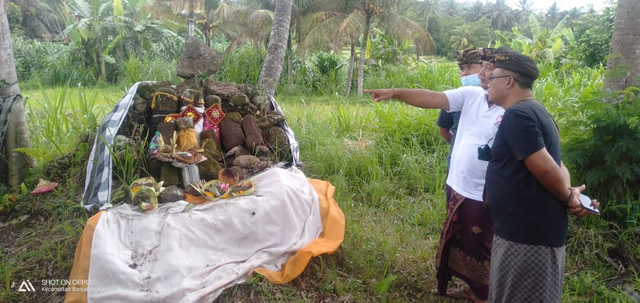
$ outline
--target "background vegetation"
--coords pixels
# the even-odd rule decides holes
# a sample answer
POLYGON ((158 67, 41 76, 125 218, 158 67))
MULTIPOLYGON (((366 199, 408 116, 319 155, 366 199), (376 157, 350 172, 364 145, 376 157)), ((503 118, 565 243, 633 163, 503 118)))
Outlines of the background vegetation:
MULTIPOLYGON (((276 96, 300 143, 305 172, 309 177, 329 180, 336 188, 336 198, 347 218, 346 240, 336 254, 315 258, 303 275, 288 285, 275 286, 260 277, 225 291, 218 301, 309 302, 323 301, 450 302, 431 294, 436 287, 434 257, 444 212, 444 172, 448 145, 439 137, 435 124, 437 111, 421 110, 393 102, 375 104, 366 98, 343 96, 356 81, 350 59, 352 45, 365 50, 364 87, 404 87, 443 90, 460 86, 457 66, 449 61, 456 50, 471 46, 506 45, 535 57, 542 70, 533 94, 559 122, 565 162, 570 168, 574 186, 586 182, 588 194, 602 201, 602 217, 571 221, 563 302, 632 302, 629 292, 640 289, 640 202, 640 134, 638 100, 630 91, 623 103, 603 103, 604 66, 611 36, 615 6, 598 12, 588 8, 560 12, 555 4, 543 12, 530 10, 531 1, 522 0, 516 10, 503 2, 462 4, 452 0, 407 1, 387 9, 425 26, 434 42, 431 57, 383 25, 387 19, 375 18, 369 40, 343 35, 336 50, 320 42, 304 44, 328 18, 328 7, 297 1, 290 48, 276 96)), ((39 166, 21 188, 0 188, 0 251, 0 302, 61 300, 61 293, 17 293, 11 284, 20 280, 61 279, 68 277, 75 247, 89 214, 78 204, 83 190, 85 163, 93 143, 95 127, 131 85, 139 80, 169 80, 178 85, 173 68, 184 43, 186 16, 172 13, 170 1, 122 1, 122 11, 114 8, 115 1, 86 0, 7 1, 18 73, 24 97, 33 147, 25 151, 38 159, 39 166), (40 198, 28 195, 40 177, 61 183, 58 191, 40 198)), ((221 70, 210 77, 219 81, 256 84, 264 58, 266 35, 257 29, 260 18, 231 19, 226 13, 260 14, 272 8, 268 2, 238 1, 219 3, 208 2, 208 10, 199 14, 197 34, 214 49, 225 54, 221 70)))

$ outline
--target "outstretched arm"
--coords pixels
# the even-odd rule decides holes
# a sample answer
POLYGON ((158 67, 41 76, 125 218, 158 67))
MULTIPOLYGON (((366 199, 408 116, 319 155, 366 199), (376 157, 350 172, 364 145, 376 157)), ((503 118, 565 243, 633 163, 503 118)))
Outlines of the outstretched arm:
POLYGON ((393 88, 391 89, 381 89, 365 90, 364 93, 370 93, 373 100, 377 102, 393 98, 416 107, 449 110, 449 103, 448 99, 444 93, 422 89, 397 89, 393 88))

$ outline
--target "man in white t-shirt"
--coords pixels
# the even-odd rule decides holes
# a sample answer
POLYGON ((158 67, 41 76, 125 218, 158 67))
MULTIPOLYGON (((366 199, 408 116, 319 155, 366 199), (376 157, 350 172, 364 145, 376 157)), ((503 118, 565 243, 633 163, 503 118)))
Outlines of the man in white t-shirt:
POLYGON ((375 102, 394 98, 410 105, 422 108, 441 109, 449 111, 460 111, 461 115, 455 144, 452 151, 450 169, 446 184, 452 188, 451 196, 447 202, 447 212, 436 257, 438 288, 440 295, 462 298, 484 303, 488 298, 491 248, 493 237, 493 228, 491 214, 485 210, 482 201, 482 196, 486 171, 490 155, 489 150, 505 109, 488 102, 485 90, 488 86, 489 78, 493 71, 493 65, 489 62, 495 53, 494 49, 483 49, 483 67, 478 76, 481 81, 480 87, 467 86, 442 92, 431 91, 424 89, 382 89, 366 90, 375 102), (447 285, 453 275, 468 283, 468 287, 456 290, 448 290, 447 285))

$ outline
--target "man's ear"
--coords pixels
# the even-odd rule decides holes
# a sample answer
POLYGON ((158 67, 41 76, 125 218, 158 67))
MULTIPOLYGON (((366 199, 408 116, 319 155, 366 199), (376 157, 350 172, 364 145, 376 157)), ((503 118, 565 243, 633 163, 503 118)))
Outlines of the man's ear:
POLYGON ((509 76, 508 82, 506 88, 509 89, 514 88, 517 83, 516 84, 515 79, 512 75, 510 78, 509 76))

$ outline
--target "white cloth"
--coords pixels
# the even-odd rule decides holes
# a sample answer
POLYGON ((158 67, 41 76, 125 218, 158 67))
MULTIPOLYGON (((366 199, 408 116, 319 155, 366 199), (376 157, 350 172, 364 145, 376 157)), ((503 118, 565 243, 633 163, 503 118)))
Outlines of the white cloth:
POLYGON ((450 105, 450 111, 461 111, 461 115, 452 154, 447 183, 451 188, 463 196, 474 200, 481 201, 483 192, 488 161, 478 160, 478 147, 488 143, 491 146, 504 112, 502 107, 488 104, 485 90, 479 87, 462 87, 457 89, 445 91, 450 105))
POLYGON ((187 202, 181 201, 167 204, 146 214, 139 213, 126 204, 106 211, 102 214, 94 233, 90 261, 88 302, 212 302, 225 288, 246 281, 253 269, 261 267, 277 271, 298 250, 320 235, 322 226, 317 194, 302 172, 296 168, 286 169, 273 168, 252 178, 255 188, 253 195, 221 200, 204 204, 183 212, 187 202))

